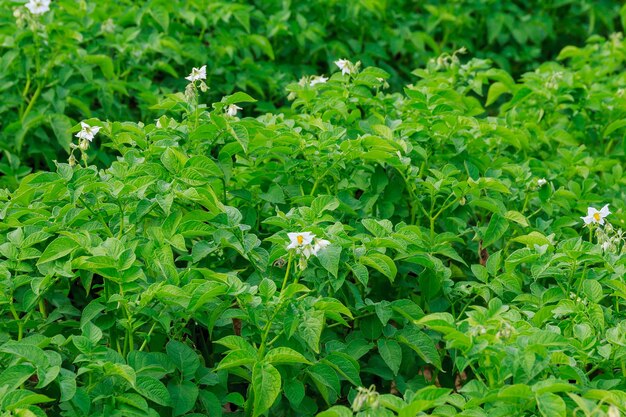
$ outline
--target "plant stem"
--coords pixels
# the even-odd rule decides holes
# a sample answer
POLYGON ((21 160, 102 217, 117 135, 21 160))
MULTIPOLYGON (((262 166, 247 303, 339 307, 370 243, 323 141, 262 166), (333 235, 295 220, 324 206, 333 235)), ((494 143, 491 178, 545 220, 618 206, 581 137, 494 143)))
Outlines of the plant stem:
POLYGON ((271 317, 267 322, 263 330, 261 342, 258 353, 258 358, 263 358, 267 344, 267 340, 271 327, 273 321, 278 314, 282 308, 283 304, 283 294, 286 287, 293 258, 293 252, 290 253, 287 266, 285 274, 279 295, 279 300, 278 304, 271 317))

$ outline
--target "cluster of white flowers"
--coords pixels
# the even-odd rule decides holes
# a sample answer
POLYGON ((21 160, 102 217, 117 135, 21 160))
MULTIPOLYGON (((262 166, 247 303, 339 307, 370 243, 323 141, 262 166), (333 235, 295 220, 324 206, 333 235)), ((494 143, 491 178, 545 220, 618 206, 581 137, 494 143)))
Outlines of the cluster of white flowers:
POLYGON ((354 399, 352 405, 352 410, 357 413, 363 409, 377 409, 379 406, 379 394, 376 390, 376 386, 372 385, 368 389, 361 387, 357 387, 357 394, 354 399))
POLYGON ((609 252, 618 254, 623 253, 626 248, 626 233, 621 229, 617 229, 607 221, 605 219, 611 212, 608 203, 599 210, 598 210, 593 207, 588 207, 587 216, 580 217, 589 228, 594 227, 598 243, 604 252, 609 252))
POLYGON ((297 232, 292 233, 287 233, 290 241, 286 248, 288 250, 295 250, 297 254, 303 255, 306 260, 312 255, 317 256, 319 252, 331 244, 328 240, 316 238, 316 235, 310 232, 297 232))
POLYGON ((344 75, 348 74, 352 74, 357 71, 356 70, 357 65, 351 64, 353 63, 346 59, 340 59, 334 62, 337 67, 341 70, 343 76, 344 75))
POLYGON ((81 155, 81 159, 86 162, 88 158, 86 152, 89 148, 90 144, 93 140, 96 134, 100 131, 101 127, 97 126, 92 126, 85 122, 80 122, 81 130, 75 135, 79 140, 78 145, 71 143, 70 146, 71 150, 68 162, 70 166, 76 165, 77 161, 76 157, 74 156, 74 152, 76 148, 80 149, 81 155))
POLYGON ((92 142, 94 137, 98 133, 101 128, 102 127, 96 126, 91 126, 85 122, 81 122, 81 131, 78 132, 75 136, 79 138, 80 139, 86 140, 90 142, 92 142))
POLYGON ((624 244, 626 241, 626 235, 622 229, 618 229, 614 228, 611 224, 607 222, 605 226, 600 228, 600 227, 595 230, 598 243, 604 252, 621 253, 625 248, 624 244))
POLYGON ((324 75, 319 76, 315 75, 310 78, 309 85, 312 87, 318 84, 322 84, 327 82, 328 80, 328 78, 323 76, 324 75))
POLYGON ((51 0, 29 0, 24 6, 29 10, 31 14, 36 15, 41 15, 49 11, 50 7, 51 0))
POLYGON ((201 80, 206 80, 206 65, 201 66, 203 67, 197 68, 193 67, 192 71, 189 76, 185 77, 188 81, 193 82, 201 80))
POLYGON ((185 90, 185 96, 189 102, 196 101, 197 105, 197 87, 199 87, 202 92, 206 92, 209 88, 205 82, 207 74, 206 73, 206 64, 198 68, 193 67, 191 72, 185 79, 190 81, 185 90), (196 86, 196 82, 200 83, 196 86))

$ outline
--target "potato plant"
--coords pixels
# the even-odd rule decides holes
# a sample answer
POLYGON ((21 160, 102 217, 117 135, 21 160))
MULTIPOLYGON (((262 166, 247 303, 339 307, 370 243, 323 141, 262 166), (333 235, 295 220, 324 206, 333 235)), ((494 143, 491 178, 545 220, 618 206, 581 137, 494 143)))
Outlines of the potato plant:
MULTIPOLYGON (((174 14, 175 2, 123 3, 105 6, 65 1, 32 0, 15 6, 19 35, 5 38, 3 62, 29 69, 7 83, 2 123, 5 153, 0 201, 0 416, 372 417, 465 416, 617 417, 626 412, 625 153, 626 81, 623 74, 626 50, 621 34, 590 37, 586 43, 566 46, 552 59, 517 77, 488 53, 474 53, 462 26, 451 25, 442 10, 454 10, 458 3, 425 5, 428 15, 388 9, 383 2, 285 4, 279 3, 189 2, 174 14), (388 55, 329 46, 323 52, 308 45, 325 39, 317 31, 346 31, 341 19, 357 16, 397 23, 396 15, 408 20, 440 17, 427 28, 458 50, 443 50, 416 68, 394 67, 388 55), (198 59, 203 39, 220 35, 233 42, 251 42, 250 50, 238 49, 250 61, 198 59), (323 6, 336 9, 335 27, 310 25, 323 6), (103 39, 72 50, 83 30, 103 39), (263 39, 254 30, 261 23, 282 28, 263 39), (279 64, 251 59, 270 54, 291 58, 279 64), (262 87, 216 82, 234 76, 262 87), (241 26, 240 38, 227 31, 228 25, 241 26), (163 58, 170 47, 182 53, 163 58), (304 50, 311 60, 296 60, 304 50)), ((612 2, 559 2, 528 19, 556 19, 563 10, 571 10, 573 22, 608 9, 596 25, 612 26, 618 12, 612 2)), ((398 41, 381 25, 361 39, 379 46, 398 41)), ((522 12, 524 8, 493 1, 467 1, 480 10, 496 7, 522 12)), ((496 25, 467 14, 469 28, 496 25)), ((533 31, 522 24, 512 35, 524 50, 518 31, 533 31)), ((217 55, 227 42, 206 50, 217 55)), ((487 42, 508 42, 502 34, 487 42)))

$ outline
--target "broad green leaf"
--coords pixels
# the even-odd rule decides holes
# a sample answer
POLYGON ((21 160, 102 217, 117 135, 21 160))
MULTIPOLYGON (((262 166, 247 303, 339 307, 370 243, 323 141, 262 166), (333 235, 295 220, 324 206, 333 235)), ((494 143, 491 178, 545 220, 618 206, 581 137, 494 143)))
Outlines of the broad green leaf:
POLYGON ((171 397, 169 392, 163 383, 154 377, 143 375, 138 375, 136 378, 136 385, 135 390, 140 394, 149 400, 163 406, 171 406, 171 397))
POLYGON ((387 339, 379 339, 377 344, 379 353, 387 365, 392 371, 394 375, 398 375, 398 374, 402 360, 402 351, 400 346, 395 340, 387 339))
POLYGON ((319 353, 319 342, 324 324, 324 313, 321 311, 314 310, 316 311, 306 311, 303 318, 298 328, 299 335, 304 339, 307 344, 315 353, 319 353))
POLYGON ((378 252, 374 252, 367 255, 361 256, 359 259, 360 262, 365 265, 373 268, 379 271, 385 276, 393 283, 397 272, 397 268, 393 260, 388 256, 378 252))
POLYGON ((285 395, 293 407, 298 407, 304 398, 305 394, 305 389, 304 385, 300 380, 296 379, 290 379, 285 381, 283 388, 285 395))
POLYGON ((86 63, 98 65, 101 70, 106 79, 111 79, 115 78, 114 67, 113 61, 109 56, 100 54, 93 55, 86 55, 82 58, 86 63))
POLYGON ((252 416, 256 417, 266 412, 273 404, 281 391, 281 380, 280 373, 270 364, 264 361, 255 363, 252 373, 252 384, 254 396, 253 409, 252 416))
POLYGON ((566 417, 566 407, 565 403, 563 399, 557 395, 552 393, 544 393, 540 395, 537 395, 536 399, 539 410, 544 417, 566 417))
POLYGON ((39 259, 37 263, 38 265, 58 259, 67 255, 72 252, 81 245, 69 237, 64 236, 60 236, 51 242, 46 248, 39 259))
POLYGON ((173 362, 177 368, 183 375, 185 379, 191 378, 200 365, 198 354, 192 349, 183 343, 173 340, 171 340, 166 346, 166 351, 168 356, 173 362))
POLYGON ((441 357, 437 349, 433 340, 425 333, 416 327, 417 326, 408 326, 398 333, 397 338, 398 341, 407 345, 417 353, 425 362, 433 365, 437 368, 441 370, 441 357))
POLYGON ((306 359, 303 355, 296 351, 290 348, 286 347, 279 347, 271 350, 266 354, 265 359, 268 363, 273 364, 286 364, 295 363, 310 364, 311 362, 306 359))
POLYGON ((483 240, 483 247, 486 248, 502 237, 506 231, 508 229, 509 225, 506 219, 498 214, 494 213, 485 232, 483 240))
POLYGON ((317 258, 319 259, 320 263, 333 277, 337 278, 338 274, 340 260, 342 248, 339 246, 331 245, 318 252, 317 258))
POLYGON ((173 416, 179 416, 184 414, 193 409, 198 396, 199 391, 197 386, 195 383, 188 381, 183 381, 180 383, 176 383, 170 382, 167 387, 173 406, 173 416))

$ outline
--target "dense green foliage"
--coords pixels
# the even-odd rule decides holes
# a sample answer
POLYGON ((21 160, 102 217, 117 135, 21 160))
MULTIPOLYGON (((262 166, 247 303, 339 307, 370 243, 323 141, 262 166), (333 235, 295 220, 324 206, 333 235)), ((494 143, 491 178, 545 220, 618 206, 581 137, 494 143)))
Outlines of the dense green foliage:
MULTIPOLYGON (((381 2, 231 3, 172 2, 99 6, 53 1, 50 12, 34 17, 23 8, 19 36, 4 38, 4 62, 24 70, 3 74, 2 143, 6 146, 0 203, 0 416, 382 416, 618 416, 626 411, 626 290, 625 275, 626 123, 626 45, 619 34, 591 37, 517 78, 489 61, 446 50, 448 45, 486 48, 506 43, 498 57, 521 69, 556 46, 547 40, 574 33, 600 13, 609 29, 619 10, 615 2, 543 2, 529 22, 551 22, 549 35, 527 44, 516 36, 479 38, 495 28, 483 17, 503 7, 527 16, 521 5, 477 0, 430 5, 427 13, 409 12, 411 1, 391 10, 381 2), (424 42, 397 43, 407 20, 415 23, 424 42), (431 45, 440 55, 415 69, 412 57, 431 45), (206 62, 207 81, 183 78, 206 62), (344 72, 327 69, 338 58, 348 58, 344 72), (101 25, 110 16, 115 24, 108 33, 101 25), (52 164, 31 174, 19 158, 37 168, 52 164), (264 114, 270 103, 290 105, 264 114), (359 32, 359 44, 341 37, 359 32), (221 40, 202 47, 206 35, 221 40), (301 21, 319 17, 318 26, 301 21), (28 48, 45 48, 47 56, 28 48), (82 37, 85 50, 74 46, 82 37)), ((531 35, 532 23, 514 28, 531 35)))
MULTIPOLYGON (((411 71, 444 52, 465 48, 473 56, 490 59, 516 76, 535 65, 536 59, 551 59, 566 45, 583 43, 586 37, 594 33, 607 36, 615 30, 619 20, 619 3, 612 0, 536 0, 517 2, 494 0, 459 0, 451 2, 432 0, 422 2, 377 0, 344 1, 328 0, 302 1, 263 0, 243 2, 207 0, 84 2, 73 0, 55 0, 50 11, 35 17, 22 6, 7 0, 0 0, 0 88, 3 98, 0 108, 0 149, 5 150, 3 174, 22 176, 28 167, 53 168, 53 162, 67 153, 70 141, 69 128, 81 120, 93 117, 114 120, 152 120, 156 115, 150 108, 161 95, 184 89, 184 77, 192 67, 208 64, 209 100, 216 100, 237 90, 248 91, 261 100, 256 109, 261 112, 284 105, 284 86, 303 75, 327 73, 334 60, 344 57, 383 68, 391 74, 390 82, 395 92, 412 80, 411 71)), ((103 155, 103 164, 111 161, 103 155)))

